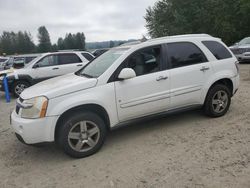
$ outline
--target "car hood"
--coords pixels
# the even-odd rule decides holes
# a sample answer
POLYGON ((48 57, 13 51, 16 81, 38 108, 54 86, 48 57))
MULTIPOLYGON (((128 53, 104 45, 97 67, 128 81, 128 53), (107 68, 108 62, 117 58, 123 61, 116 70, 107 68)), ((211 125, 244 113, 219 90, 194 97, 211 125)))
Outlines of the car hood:
POLYGON ((250 44, 245 44, 247 45, 239 45, 231 46, 228 48, 232 49, 236 49, 243 48, 241 49, 250 48, 250 44))
POLYGON ((95 78, 88 78, 80 76, 78 76, 73 73, 72 73, 70 74, 69 74, 53 78, 39 83, 26 89, 21 93, 20 97, 24 99, 28 99, 39 96, 45 96, 49 98, 54 98, 63 95, 82 90, 94 87, 97 83, 97 79, 95 78))

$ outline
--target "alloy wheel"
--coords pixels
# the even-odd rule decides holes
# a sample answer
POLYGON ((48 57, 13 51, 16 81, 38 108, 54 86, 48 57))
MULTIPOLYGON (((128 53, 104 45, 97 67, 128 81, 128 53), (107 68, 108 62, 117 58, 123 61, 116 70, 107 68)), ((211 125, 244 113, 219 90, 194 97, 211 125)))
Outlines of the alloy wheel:
POLYGON ((72 126, 72 127, 69 132, 68 137, 68 142, 71 148, 76 151, 79 152, 85 152, 95 147, 100 137, 100 130, 97 125, 93 122, 89 121, 81 121, 72 126))
POLYGON ((228 103, 228 95, 225 91, 221 90, 220 90, 218 91, 214 94, 214 95, 212 99, 212 105, 214 112, 219 113, 223 112, 227 107, 228 103))

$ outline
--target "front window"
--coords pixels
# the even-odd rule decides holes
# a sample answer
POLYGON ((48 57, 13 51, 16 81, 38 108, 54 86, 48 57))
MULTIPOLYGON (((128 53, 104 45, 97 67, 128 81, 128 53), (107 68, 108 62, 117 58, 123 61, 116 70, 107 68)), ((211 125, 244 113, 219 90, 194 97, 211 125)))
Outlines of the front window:
POLYGON ((128 50, 128 48, 122 48, 118 49, 112 49, 95 59, 85 67, 76 73, 78 75, 89 77, 94 77, 94 78, 98 77, 104 73, 116 60, 128 50))
POLYGON ((45 57, 39 61, 36 65, 38 67, 45 67, 58 65, 58 57, 55 55, 49 55, 45 57))
POLYGON ((132 68, 135 72, 137 77, 138 76, 139 76, 152 73, 157 72, 160 70, 161 50, 162 49, 158 46, 154 47, 152 47, 138 51, 129 58, 128 63, 128 68, 132 68))
POLYGON ((29 67, 27 66, 31 65, 39 59, 42 55, 39 55, 33 59, 29 62, 25 64, 25 67, 29 67))

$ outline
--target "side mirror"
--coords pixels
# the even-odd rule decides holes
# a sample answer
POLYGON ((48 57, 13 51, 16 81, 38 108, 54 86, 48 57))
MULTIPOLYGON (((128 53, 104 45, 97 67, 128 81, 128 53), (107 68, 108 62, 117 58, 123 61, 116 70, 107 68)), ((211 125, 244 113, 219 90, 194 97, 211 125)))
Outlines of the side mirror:
POLYGON ((134 70, 130 68, 124 68, 124 70, 123 68, 118 76, 119 79, 124 80, 136 77, 136 74, 134 70))

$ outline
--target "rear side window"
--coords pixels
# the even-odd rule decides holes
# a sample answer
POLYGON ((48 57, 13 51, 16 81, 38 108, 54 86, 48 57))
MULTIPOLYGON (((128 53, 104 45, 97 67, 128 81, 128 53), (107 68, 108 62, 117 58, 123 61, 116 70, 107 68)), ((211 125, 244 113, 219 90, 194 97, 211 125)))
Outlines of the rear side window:
POLYGON ((218 60, 220 60, 230 58, 232 57, 231 53, 220 43, 215 41, 202 41, 202 42, 210 51, 216 58, 218 60))
POLYGON ((94 59, 90 54, 86 53, 80 53, 89 61, 90 61, 94 59))
POLYGON ((167 44, 168 46, 168 54, 172 69, 173 68, 175 68, 197 64, 205 62, 207 62, 207 59, 203 53, 195 44, 188 42, 179 42, 177 43, 171 43, 167 44))
POLYGON ((80 58, 75 54, 58 54, 59 63, 60 65, 69 64, 78 63, 82 62, 80 58))

